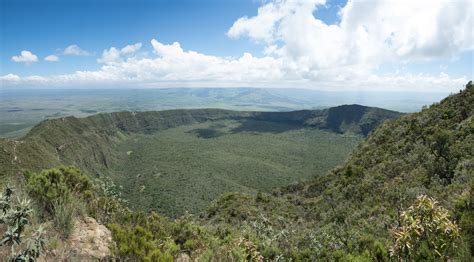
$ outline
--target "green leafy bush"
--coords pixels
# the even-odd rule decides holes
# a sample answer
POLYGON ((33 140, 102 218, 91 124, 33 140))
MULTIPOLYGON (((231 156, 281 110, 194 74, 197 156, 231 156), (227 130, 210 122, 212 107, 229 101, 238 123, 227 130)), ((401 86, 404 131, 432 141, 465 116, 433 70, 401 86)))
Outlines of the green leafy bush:
POLYGON ((172 254, 177 252, 180 249, 169 245, 166 231, 167 221, 163 218, 153 213, 147 216, 142 212, 127 212, 122 215, 120 224, 116 223, 110 224, 109 227, 112 233, 115 244, 114 253, 117 258, 123 260, 162 261, 172 261, 173 257, 172 254))
POLYGON ((29 172, 24 173, 26 180, 26 187, 29 194, 40 208, 43 214, 43 219, 51 219, 55 228, 61 235, 63 239, 67 239, 73 231, 74 227, 74 217, 81 214, 85 213, 86 206, 83 202, 92 201, 95 189, 91 180, 78 169, 74 167, 61 167, 57 168, 44 170, 40 173, 36 174, 29 172))
POLYGON ((392 251, 397 257, 410 260, 420 260, 438 258, 448 259, 452 252, 455 248, 460 236, 460 230, 458 226, 450 220, 447 210, 440 206, 437 201, 425 195, 421 195, 416 200, 414 204, 401 214, 401 225, 393 231, 394 239, 394 245, 392 251))
POLYGON ((44 210, 47 215, 54 215, 54 205, 61 199, 70 199, 73 197, 78 197, 85 200, 91 198, 94 191, 92 181, 78 169, 69 165, 68 167, 63 167, 44 170, 40 173, 36 174, 29 172, 25 172, 25 176, 27 181, 27 189, 31 197, 36 200, 38 204, 42 206, 42 210, 44 210))

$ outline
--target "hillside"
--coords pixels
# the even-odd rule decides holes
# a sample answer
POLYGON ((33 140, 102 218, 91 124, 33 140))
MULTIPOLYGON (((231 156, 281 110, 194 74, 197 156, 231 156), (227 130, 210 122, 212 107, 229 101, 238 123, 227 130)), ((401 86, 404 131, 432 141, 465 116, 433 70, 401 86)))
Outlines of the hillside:
POLYGON ((365 134, 386 119, 398 117, 400 113, 386 110, 355 105, 348 105, 324 110, 307 110, 288 112, 245 112, 211 109, 105 113, 83 118, 68 117, 44 121, 37 125, 21 140, 1 140, 3 151, 0 157, 3 164, 0 173, 6 178, 25 168, 34 171, 61 165, 74 165, 95 178, 109 178, 122 187, 125 195, 133 206, 147 210, 156 210, 169 216, 178 216, 187 211, 194 213, 202 211, 214 199, 222 193, 236 191, 251 193, 259 191, 268 192, 273 188, 287 185, 322 175, 343 161, 365 134))
MULTIPOLYGON (((353 152, 345 164, 314 180, 293 185, 274 191, 272 195, 261 195, 229 194, 214 203, 202 217, 202 221, 217 232, 223 228, 238 225, 240 231, 249 231, 254 242, 259 244, 265 257, 273 257, 283 253, 287 256, 302 255, 309 259, 335 259, 339 257, 379 260, 389 255, 389 251, 394 245, 392 231, 403 223, 403 212, 422 194, 432 197, 448 210, 449 214, 461 228, 461 239, 454 243, 455 247, 441 256, 456 256, 469 260, 474 254, 474 204, 472 191, 474 187, 474 87, 470 82, 465 89, 417 113, 406 115, 398 119, 386 122, 376 129, 353 152), (280 232, 286 232, 284 238, 268 241, 280 232), (270 231, 267 235, 258 233, 263 227, 270 231)), ((440 255, 434 252, 435 246, 413 242, 409 260, 434 260, 440 255)))

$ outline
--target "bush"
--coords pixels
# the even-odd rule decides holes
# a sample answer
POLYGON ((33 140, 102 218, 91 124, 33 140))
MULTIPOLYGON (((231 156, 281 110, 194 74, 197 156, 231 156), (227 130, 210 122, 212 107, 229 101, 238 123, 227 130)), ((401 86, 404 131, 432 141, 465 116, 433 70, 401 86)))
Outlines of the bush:
POLYGON ((43 209, 47 215, 54 215, 54 206, 59 199, 68 198, 71 193, 75 197, 79 197, 83 199, 88 199, 92 198, 93 192, 93 188, 91 180, 78 169, 74 167, 59 167, 61 168, 56 168, 44 170, 39 174, 34 174, 29 172, 25 172, 25 176, 27 181, 27 189, 29 193, 43 209))
POLYGON ((40 227, 28 238, 26 238, 26 247, 21 245, 21 244, 25 238, 24 233, 27 226, 30 222, 32 213, 30 202, 28 199, 19 200, 15 202, 12 198, 14 192, 13 188, 7 186, 2 194, 0 194, 0 229, 6 226, 6 229, 0 240, 0 246, 9 246, 11 251, 10 258, 11 261, 34 261, 44 251, 45 243, 42 227, 40 227))
POLYGON ((394 241, 394 245, 391 252, 398 257, 403 259, 414 260, 430 260, 434 258, 441 258, 447 260, 450 254, 454 249, 457 241, 460 237, 460 230, 458 226, 450 220, 447 210, 440 206, 437 201, 425 195, 421 195, 416 199, 415 203, 402 213, 401 218, 401 225, 393 231, 394 241))
POLYGON ((92 181, 78 169, 74 167, 62 167, 58 168, 44 170, 40 173, 36 174, 29 172, 24 173, 26 180, 26 187, 29 194, 35 201, 42 213, 42 219, 51 219, 54 227, 60 234, 63 239, 67 239, 72 233, 74 229, 74 217, 78 215, 84 215, 87 208, 85 202, 91 202, 94 194, 94 189, 92 181))
POLYGON ((93 192, 93 185, 91 180, 78 169, 74 167, 61 167, 59 168, 43 170, 40 174, 34 174, 29 172, 25 172, 25 177, 27 181, 27 189, 30 195, 43 209, 46 215, 53 216, 54 214, 54 206, 58 200, 68 198, 72 195, 74 197, 78 197, 85 200, 92 198, 93 192))

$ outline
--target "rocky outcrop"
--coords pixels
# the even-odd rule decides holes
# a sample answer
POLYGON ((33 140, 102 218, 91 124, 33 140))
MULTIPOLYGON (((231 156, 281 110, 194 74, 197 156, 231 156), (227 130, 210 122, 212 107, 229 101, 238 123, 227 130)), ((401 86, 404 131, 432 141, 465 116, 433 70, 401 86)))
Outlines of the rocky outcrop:
POLYGON ((111 254, 110 246, 112 243, 112 237, 111 233, 105 226, 100 224, 94 219, 90 217, 86 217, 82 219, 75 222, 75 228, 73 233, 69 239, 71 251, 75 256, 80 257, 92 259, 102 259, 110 256, 111 254))

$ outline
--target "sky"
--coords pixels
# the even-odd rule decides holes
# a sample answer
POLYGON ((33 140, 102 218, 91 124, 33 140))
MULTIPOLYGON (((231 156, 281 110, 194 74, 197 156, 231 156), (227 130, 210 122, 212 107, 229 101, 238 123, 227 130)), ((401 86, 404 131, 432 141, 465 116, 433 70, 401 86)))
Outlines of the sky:
POLYGON ((310 88, 324 90, 356 90, 438 92, 457 91, 473 78, 474 42, 473 0, 219 0, 0 0, 0 88, 107 88, 111 87, 130 88, 187 87, 261 87, 310 88))

